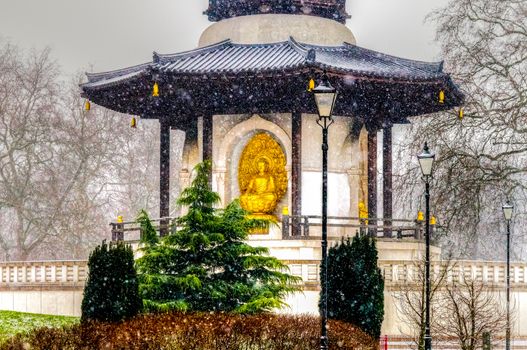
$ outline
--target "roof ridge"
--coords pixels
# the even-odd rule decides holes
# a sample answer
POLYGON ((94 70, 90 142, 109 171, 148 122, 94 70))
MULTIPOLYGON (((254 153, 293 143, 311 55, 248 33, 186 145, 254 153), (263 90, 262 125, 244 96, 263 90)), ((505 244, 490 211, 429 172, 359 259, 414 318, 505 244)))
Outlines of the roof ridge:
POLYGON ((412 59, 388 54, 378 51, 360 46, 350 43, 344 42, 344 46, 348 48, 359 49, 365 51, 370 54, 372 54, 376 57, 382 56, 383 58, 388 59, 393 62, 396 61, 400 62, 404 62, 413 64, 417 64, 423 67, 430 67, 430 68, 434 67, 435 72, 438 73, 442 72, 443 66, 443 61, 438 61, 432 62, 412 59))
POLYGON ((94 73, 90 72, 84 72, 88 79, 88 82, 95 82, 106 79, 110 76, 111 77, 129 74, 147 68, 152 65, 151 61, 146 63, 144 63, 124 68, 108 71, 94 73))
POLYGON ((341 51, 346 49, 345 43, 344 41, 343 45, 323 45, 304 43, 300 43, 303 45, 308 49, 310 48, 312 49, 324 51, 341 51))
POLYGON ((314 62, 316 58, 316 52, 312 49, 308 49, 304 44, 297 41, 291 36, 290 35, 288 42, 287 42, 289 47, 291 48, 297 53, 303 57, 308 62, 314 62))
POLYGON ((266 47, 279 46, 283 46, 288 44, 288 41, 277 41, 279 42, 265 43, 232 43, 232 46, 235 47, 266 47))
POLYGON ((233 46, 231 39, 225 39, 225 40, 206 46, 171 54, 161 54, 154 51, 153 56, 153 63, 165 63, 173 59, 183 58, 195 56, 200 54, 213 51, 229 46, 233 46))

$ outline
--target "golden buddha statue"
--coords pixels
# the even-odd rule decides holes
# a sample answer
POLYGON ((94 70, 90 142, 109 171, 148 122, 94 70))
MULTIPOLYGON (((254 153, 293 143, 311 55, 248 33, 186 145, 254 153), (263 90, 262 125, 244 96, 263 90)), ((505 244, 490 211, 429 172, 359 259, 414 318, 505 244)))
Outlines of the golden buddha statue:
POLYGON ((265 133, 259 133, 252 138, 247 145, 242 153, 240 160, 238 172, 240 192, 240 203, 243 208, 251 213, 252 217, 276 220, 276 218, 273 214, 279 201, 285 193, 287 186, 287 174, 285 168, 285 156, 279 144, 269 135, 265 133))
POLYGON ((274 177, 266 172, 269 166, 265 158, 260 158, 257 162, 258 173, 253 177, 252 177, 246 190, 240 197, 241 206, 252 213, 254 215, 264 215, 267 213, 273 212, 277 204, 277 200, 274 177))

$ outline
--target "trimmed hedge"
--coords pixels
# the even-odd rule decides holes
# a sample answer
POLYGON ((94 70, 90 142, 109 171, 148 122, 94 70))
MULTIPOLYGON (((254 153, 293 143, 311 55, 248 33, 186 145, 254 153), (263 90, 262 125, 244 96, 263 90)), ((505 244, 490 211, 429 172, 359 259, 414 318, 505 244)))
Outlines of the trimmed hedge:
POLYGON ((84 295, 81 306, 82 312, 81 322, 92 320, 115 322, 135 316, 141 311, 142 301, 139 295, 137 275, 134 266, 134 257, 132 247, 121 241, 107 244, 104 240, 101 245, 95 248, 90 255, 88 262, 89 272, 87 281, 84 290, 84 295))
MULTIPOLYGON (((60 349, 154 349, 247 350, 251 349, 268 350, 310 350, 319 348, 320 325, 318 316, 290 316, 271 314, 247 315, 219 313, 162 313, 143 315, 118 323, 102 323, 93 321, 64 328, 42 328, 35 330, 26 336, 18 336, 5 343, 0 349, 45 349, 49 350, 60 349)), ((328 331, 330 339, 330 349, 351 350, 378 349, 378 342, 354 326, 340 321, 329 320, 328 331)))

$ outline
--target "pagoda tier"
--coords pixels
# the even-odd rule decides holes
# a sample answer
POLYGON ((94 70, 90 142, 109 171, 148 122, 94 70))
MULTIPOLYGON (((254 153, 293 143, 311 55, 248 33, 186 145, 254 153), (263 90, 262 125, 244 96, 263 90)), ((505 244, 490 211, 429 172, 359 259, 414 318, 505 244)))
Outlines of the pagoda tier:
POLYGON ((247 15, 264 14, 298 14, 318 16, 334 20, 343 23, 350 17, 346 12, 345 6, 346 0, 209 0, 209 7, 205 13, 209 18, 210 21, 219 21, 223 19, 247 15))
POLYGON ((379 128, 383 125, 405 122, 408 117, 449 109, 462 103, 463 95, 453 83, 449 75, 442 70, 442 63, 429 63, 399 58, 349 44, 331 47, 302 44, 291 38, 289 41, 271 44, 234 44, 228 40, 209 46, 181 53, 165 55, 154 53, 153 62, 105 73, 88 73, 88 82, 81 85, 83 96, 100 105, 116 111, 140 116, 144 118, 168 119, 173 127, 183 129, 200 115, 289 112, 317 114, 314 99, 306 89, 311 78, 317 80, 324 70, 339 93, 334 115, 357 117, 372 128, 379 128), (155 81, 159 85, 159 97, 152 97, 152 87, 155 81), (437 98, 442 89, 446 98, 442 104, 437 98))

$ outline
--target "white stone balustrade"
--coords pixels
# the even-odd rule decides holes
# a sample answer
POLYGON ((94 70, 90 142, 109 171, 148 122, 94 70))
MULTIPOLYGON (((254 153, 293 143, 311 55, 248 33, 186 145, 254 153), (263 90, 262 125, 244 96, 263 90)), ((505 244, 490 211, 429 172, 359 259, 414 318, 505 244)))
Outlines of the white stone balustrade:
MULTIPOLYGON (((86 261, 47 261, 42 262, 0 262, 0 310, 11 310, 47 314, 79 316, 84 285, 86 281, 88 270, 86 261)), ((389 312, 386 316, 382 331, 389 334, 399 334, 397 317, 394 313, 396 308, 391 294, 405 284, 418 283, 424 266, 413 260, 379 260, 379 266, 385 278, 385 302, 389 312)), ((449 264, 432 261, 431 272, 434 277, 446 272, 445 281, 450 283, 472 278, 499 288, 505 288, 506 266, 505 262, 467 261, 453 261, 449 264)), ((289 297, 286 301, 291 307, 284 312, 317 314, 319 291, 319 260, 308 258, 309 259, 282 260, 289 268, 289 273, 301 277, 304 283, 302 292, 289 297)), ((523 306, 527 304, 527 263, 512 263, 510 272, 513 297, 519 307, 516 334, 527 335, 527 318, 521 315, 527 315, 527 309, 523 306)))
MULTIPOLYGON (((469 261, 457 260, 449 263, 432 262, 431 269, 432 277, 438 276, 446 271, 445 280, 450 283, 471 279, 485 283, 494 284, 506 284, 506 262, 469 261)), ((386 285, 394 285, 414 282, 418 281, 421 267, 424 272, 424 265, 420 267, 416 262, 410 261, 397 261, 379 260, 379 266, 384 276, 386 285)), ((302 277, 304 282, 318 282, 319 278, 319 262, 312 260, 285 260, 286 265, 290 267, 290 273, 296 276, 302 277)), ((511 287, 527 287, 527 263, 511 263, 510 270, 511 287)))
POLYGON ((26 287, 41 285, 48 287, 58 286, 58 287, 67 285, 83 287, 87 276, 88 269, 86 260, 78 261, 56 261, 34 262, 0 262, 0 289, 7 287, 27 286, 26 287))
MULTIPOLYGON (((9 286, 13 287, 18 286, 44 285, 48 287, 57 286, 74 285, 83 286, 86 280, 88 269, 86 261, 50 261, 46 262, 0 262, 0 288, 9 286)), ((432 276, 437 276, 446 269, 446 282, 459 282, 471 278, 485 283, 506 284, 506 264, 502 262, 470 261, 458 261, 449 264, 436 262, 432 262, 431 268, 432 276)), ((380 260, 379 265, 384 276, 386 284, 400 284, 408 282, 415 282, 418 278, 420 266, 413 261, 390 261, 380 260)), ((319 282, 319 262, 315 260, 285 260, 284 262, 289 266, 291 274, 301 277, 306 282, 319 282)), ((527 286, 527 263, 511 263, 510 273, 512 286, 527 286)))

